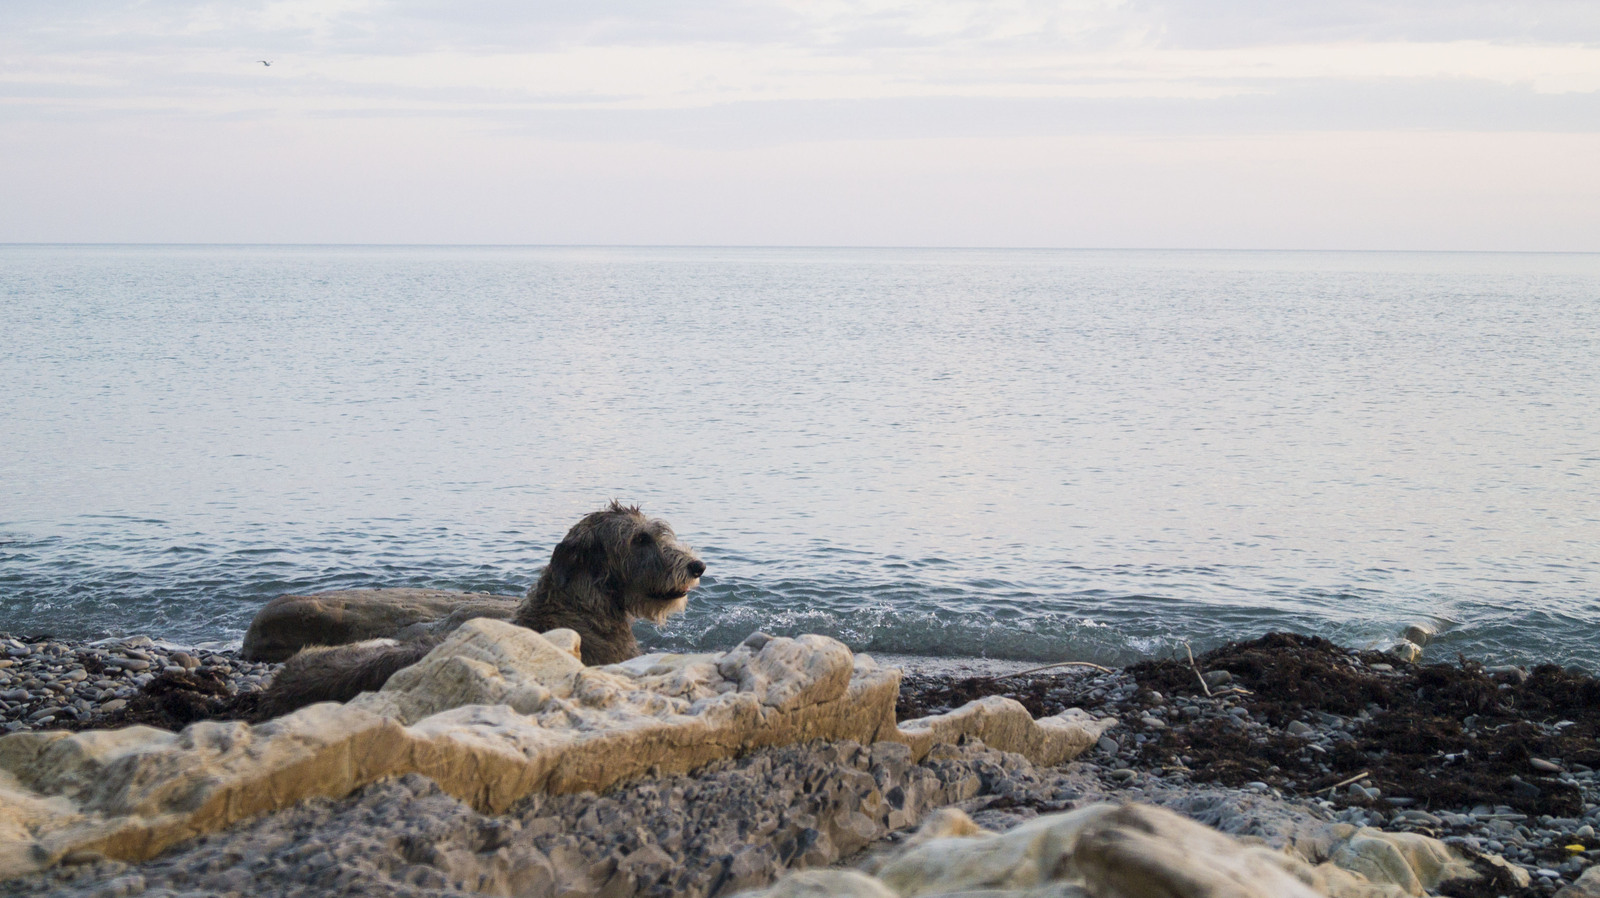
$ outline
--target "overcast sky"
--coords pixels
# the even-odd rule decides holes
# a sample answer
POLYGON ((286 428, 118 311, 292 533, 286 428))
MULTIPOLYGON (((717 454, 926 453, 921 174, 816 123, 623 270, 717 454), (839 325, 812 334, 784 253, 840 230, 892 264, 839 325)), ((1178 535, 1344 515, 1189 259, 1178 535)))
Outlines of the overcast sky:
POLYGON ((0 241, 729 244, 1600 250, 1600 3, 1319 0, 1062 0, 1058 2, 614 2, 315 0, 236 2, 0 0, 0 241))

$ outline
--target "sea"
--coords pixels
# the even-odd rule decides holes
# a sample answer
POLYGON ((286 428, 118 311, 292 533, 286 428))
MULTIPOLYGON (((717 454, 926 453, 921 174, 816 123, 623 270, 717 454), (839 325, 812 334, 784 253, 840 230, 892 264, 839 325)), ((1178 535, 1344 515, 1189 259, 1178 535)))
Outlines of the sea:
POLYGON ((236 644, 263 603, 287 592, 405 586, 520 594, 573 522, 616 498, 667 520, 709 565, 683 616, 637 630, 648 651, 726 648, 753 632, 830 635, 863 652, 957 658, 1114 663, 1177 655, 1280 629, 1379 647, 1416 622, 1440 631, 1426 657, 1600 669, 1600 254, 1553 254, 762 248, 0 245, 0 632, 78 639, 145 633, 178 644, 236 644))

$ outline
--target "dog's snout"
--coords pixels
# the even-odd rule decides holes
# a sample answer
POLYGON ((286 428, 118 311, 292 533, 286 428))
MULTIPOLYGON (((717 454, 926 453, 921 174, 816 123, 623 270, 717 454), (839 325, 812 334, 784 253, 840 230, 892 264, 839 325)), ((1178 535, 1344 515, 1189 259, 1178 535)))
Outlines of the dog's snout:
POLYGON ((704 573, 706 566, 701 560, 694 560, 689 563, 687 567, 688 573, 693 577, 699 578, 704 573))

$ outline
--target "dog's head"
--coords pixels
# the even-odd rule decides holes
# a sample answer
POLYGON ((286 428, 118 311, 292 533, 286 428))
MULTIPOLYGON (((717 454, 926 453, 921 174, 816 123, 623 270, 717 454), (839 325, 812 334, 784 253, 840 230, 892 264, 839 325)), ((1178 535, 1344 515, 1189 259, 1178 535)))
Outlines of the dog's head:
POLYGON ((612 502, 608 508, 589 514, 577 523, 554 550, 549 568, 558 589, 571 590, 586 585, 607 599, 618 612, 659 623, 687 606, 687 593, 697 585, 706 566, 689 547, 679 542, 671 527, 663 520, 646 517, 637 507, 612 502))

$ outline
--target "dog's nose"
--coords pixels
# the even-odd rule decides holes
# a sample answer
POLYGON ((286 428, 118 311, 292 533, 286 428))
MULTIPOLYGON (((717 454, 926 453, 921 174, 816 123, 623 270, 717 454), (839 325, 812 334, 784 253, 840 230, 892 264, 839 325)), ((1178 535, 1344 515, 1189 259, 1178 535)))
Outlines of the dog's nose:
POLYGON ((704 563, 696 559, 688 564, 687 569, 691 576, 697 578, 702 575, 706 567, 704 563))

